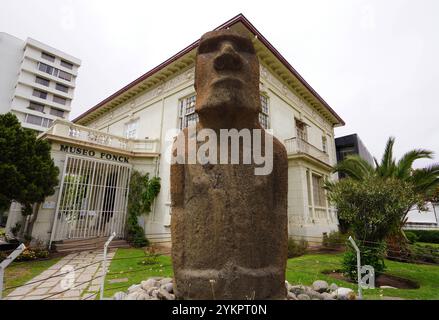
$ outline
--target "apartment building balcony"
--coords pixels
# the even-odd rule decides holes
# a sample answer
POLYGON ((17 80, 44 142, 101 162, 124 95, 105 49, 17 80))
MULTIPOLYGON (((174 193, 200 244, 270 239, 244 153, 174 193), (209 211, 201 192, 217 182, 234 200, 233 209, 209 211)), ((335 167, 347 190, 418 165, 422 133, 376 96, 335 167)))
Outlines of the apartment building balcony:
POLYGON ((49 129, 40 135, 40 138, 49 138, 61 142, 72 143, 92 147, 99 149, 108 150, 132 156, 158 156, 159 139, 129 139, 90 128, 78 125, 68 121, 60 119, 57 119, 49 129))
POLYGON ((284 144, 287 152, 288 158, 299 158, 303 157, 311 161, 331 167, 329 155, 308 142, 298 137, 294 137, 289 139, 284 140, 284 144))

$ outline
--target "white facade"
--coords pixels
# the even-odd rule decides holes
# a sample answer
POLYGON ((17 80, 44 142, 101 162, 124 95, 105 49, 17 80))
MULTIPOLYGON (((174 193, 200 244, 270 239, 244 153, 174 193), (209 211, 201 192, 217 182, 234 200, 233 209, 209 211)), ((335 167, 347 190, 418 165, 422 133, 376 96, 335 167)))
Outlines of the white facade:
MULTIPOLYGON (((154 241, 169 241, 171 216, 170 197, 170 164, 166 157, 170 150, 175 132, 196 116, 192 111, 195 99, 194 78, 194 66, 197 43, 194 43, 163 63, 103 101, 76 119, 72 123, 58 120, 53 127, 41 135, 42 139, 51 140, 54 158, 61 172, 60 181, 66 176, 65 164, 70 152, 83 158, 102 160, 110 153, 109 161, 118 161, 118 155, 128 157, 128 163, 133 169, 159 176, 161 180, 161 191, 153 206, 152 213, 139 219, 148 238, 154 241)), ((288 211, 290 236, 297 238, 304 237, 311 242, 319 242, 323 234, 337 229, 338 222, 335 211, 329 206, 322 185, 323 179, 332 178, 331 171, 336 162, 334 127, 344 125, 343 121, 243 16, 238 16, 220 27, 229 27, 254 39, 254 45, 260 61, 260 90, 263 101, 263 114, 260 119, 286 147, 289 159, 288 178, 288 211)), ((58 204, 45 212, 44 218, 38 217, 34 230, 41 240, 46 241, 56 233, 56 223, 63 223, 59 207, 61 197, 58 190, 49 200, 58 204)), ((8 220, 9 228, 14 224, 8 220)))
POLYGON ((24 127, 41 132, 47 130, 55 119, 62 118, 67 119, 71 110, 71 103, 73 99, 76 79, 81 62, 80 60, 42 43, 30 38, 25 41, 16 38, 6 33, 0 33, 0 80, 0 112, 5 113, 10 111, 16 115, 24 127))

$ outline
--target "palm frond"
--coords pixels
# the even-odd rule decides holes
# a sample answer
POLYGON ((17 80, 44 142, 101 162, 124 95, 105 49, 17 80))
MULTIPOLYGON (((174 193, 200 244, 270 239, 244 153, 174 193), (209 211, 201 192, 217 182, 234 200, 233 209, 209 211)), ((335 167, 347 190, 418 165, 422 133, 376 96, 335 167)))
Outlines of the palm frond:
POLYGON ((348 155, 344 160, 340 162, 334 167, 333 171, 336 172, 345 174, 347 176, 356 180, 362 180, 366 177, 370 176, 374 174, 374 170, 373 166, 369 164, 366 160, 357 155, 348 155))
POLYGON ((439 187, 439 164, 435 164, 426 168, 418 169, 414 170, 412 175, 409 180, 413 185, 416 192, 424 195, 427 197, 439 187))
POLYGON ((395 141, 395 137, 389 137, 388 141, 387 141, 384 153, 380 164, 377 171, 380 176, 386 177, 390 177, 394 175, 394 170, 395 166, 393 156, 393 146, 395 141))
POLYGON ((428 150, 422 149, 414 149, 404 154, 400 160, 398 162, 396 166, 396 170, 395 175, 396 177, 402 179, 407 179, 411 174, 413 162, 419 159, 432 159, 433 155, 433 152, 428 150))

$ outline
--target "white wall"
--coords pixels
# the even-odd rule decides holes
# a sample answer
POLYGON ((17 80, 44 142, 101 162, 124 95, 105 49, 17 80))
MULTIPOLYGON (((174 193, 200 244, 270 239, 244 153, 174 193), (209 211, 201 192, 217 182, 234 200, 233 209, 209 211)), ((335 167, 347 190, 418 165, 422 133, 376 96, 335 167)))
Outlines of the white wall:
POLYGON ((2 32, 0 32, 0 104, 0 114, 6 113, 9 111, 14 90, 15 85, 17 81, 18 73, 20 65, 23 55, 24 41, 2 32))

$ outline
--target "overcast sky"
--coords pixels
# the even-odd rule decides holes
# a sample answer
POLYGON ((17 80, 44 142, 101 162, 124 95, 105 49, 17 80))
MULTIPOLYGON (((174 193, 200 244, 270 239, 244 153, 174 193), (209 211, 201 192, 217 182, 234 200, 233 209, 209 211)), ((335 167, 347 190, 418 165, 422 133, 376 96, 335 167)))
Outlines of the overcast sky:
MULTIPOLYGON (((335 129, 336 137, 357 132, 373 156, 380 158, 389 135, 396 136, 395 152, 398 157, 412 148, 426 148, 436 152, 435 162, 439 162, 439 108, 438 104, 439 80, 439 1, 432 0, 392 1, 308 1, 225 1, 213 1, 69 0, 2 0, 0 6, 0 30, 21 38, 31 37, 72 55, 82 60, 70 118, 77 116, 196 40, 205 32, 214 28, 242 12, 346 122, 346 126, 335 129)), ((416 166, 430 165, 433 161, 420 162, 416 166)))

